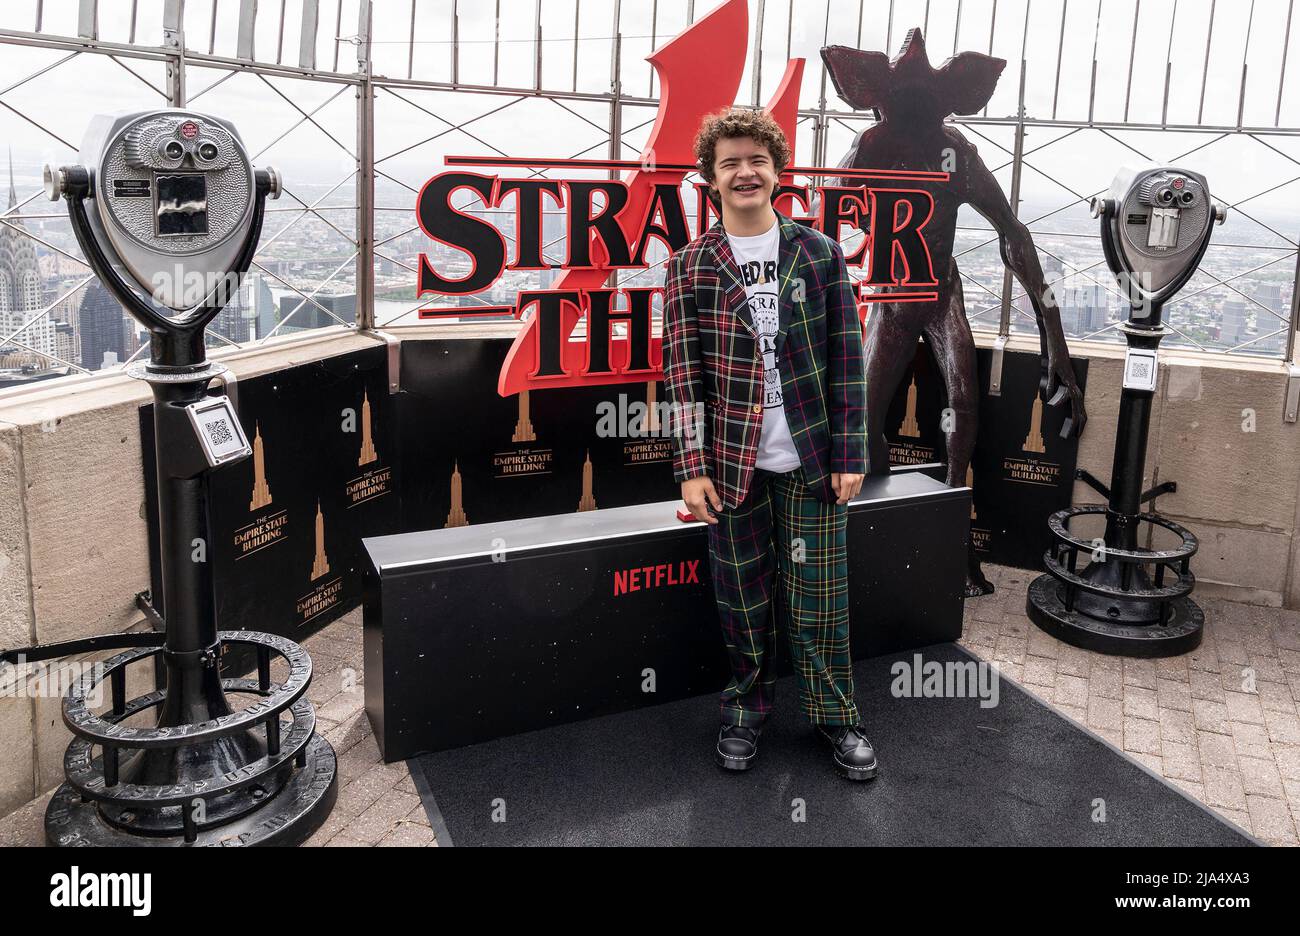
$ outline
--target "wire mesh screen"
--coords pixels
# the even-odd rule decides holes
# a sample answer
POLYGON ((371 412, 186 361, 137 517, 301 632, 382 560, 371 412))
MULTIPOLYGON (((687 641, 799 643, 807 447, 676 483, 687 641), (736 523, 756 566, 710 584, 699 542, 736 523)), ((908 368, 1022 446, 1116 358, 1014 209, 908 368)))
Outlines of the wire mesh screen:
MULTIPOLYGON (((416 295, 419 255, 451 272, 469 261, 462 251, 429 241, 415 222, 416 193, 450 155, 638 159, 653 124, 660 89, 649 52, 719 5, 713 0, 156 0, 15 0, 0 8, 0 132, 6 142, 7 200, 0 208, 0 391, 53 375, 111 370, 147 352, 147 339, 85 267, 64 213, 41 197, 40 167, 74 162, 82 131, 94 113, 185 105, 233 119, 258 165, 275 165, 285 179, 286 195, 271 208, 254 265, 235 299, 209 329, 213 349, 247 345, 323 328, 401 328, 428 306, 484 307, 506 305, 519 290, 547 287, 558 269, 509 271, 492 289, 474 296, 416 295)), ((1089 204, 1122 164, 1153 159, 1202 172, 1230 210, 1193 280, 1166 309, 1174 346, 1276 358, 1293 354, 1300 180, 1300 117, 1294 0, 1063 0, 748 0, 747 58, 736 103, 759 107, 771 98, 791 57, 808 60, 800 91, 795 158, 803 166, 835 166, 877 117, 840 101, 818 55, 828 43, 895 53, 909 29, 922 28, 933 64, 964 49, 998 56, 1008 63, 986 108, 949 121, 976 146, 1032 237, 1072 341, 1114 341, 1128 308, 1106 270, 1089 204)), ((1002 265, 997 233, 980 214, 963 207, 954 250, 972 329, 1007 334, 1037 330, 1031 303, 1002 265)), ((487 205, 463 192, 459 209, 489 217, 514 251, 514 204, 487 205)), ((564 254, 562 209, 549 203, 543 226, 544 257, 558 268, 564 254)), ((644 271, 619 271, 618 284, 659 285, 666 254, 656 243, 644 271)), ((592 170, 499 168, 496 174, 590 179, 592 170)), ((845 228, 841 233, 851 254, 863 234, 845 228)))

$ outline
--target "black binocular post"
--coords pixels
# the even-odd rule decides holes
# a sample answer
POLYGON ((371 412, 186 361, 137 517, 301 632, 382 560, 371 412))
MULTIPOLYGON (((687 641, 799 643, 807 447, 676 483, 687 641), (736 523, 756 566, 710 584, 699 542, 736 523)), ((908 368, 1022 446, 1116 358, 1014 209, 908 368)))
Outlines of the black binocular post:
POLYGON ((1119 327, 1127 342, 1126 376, 1121 394, 1110 487, 1080 468, 1076 475, 1109 501, 1106 506, 1070 507, 1050 516, 1049 527, 1056 540, 1043 556, 1047 572, 1033 580, 1028 591, 1026 613, 1037 626, 1065 642, 1102 653, 1140 657, 1160 657, 1184 654, 1201 644, 1204 613, 1189 597, 1195 583, 1189 564, 1199 545, 1191 531, 1153 512, 1142 512, 1142 504, 1176 490, 1176 482, 1166 481, 1145 492, 1142 487, 1154 386, 1156 348, 1169 330, 1161 321, 1163 304, 1192 276, 1207 246, 1212 228, 1209 224, 1186 269, 1154 293, 1144 288, 1117 248, 1120 205, 1112 198, 1094 200, 1094 213, 1101 218, 1102 247, 1110 269, 1126 287, 1132 308, 1129 319, 1119 327), (1142 524, 1166 530, 1181 540, 1176 547, 1158 550, 1139 546, 1142 524), (1077 517, 1105 515, 1105 530, 1100 542, 1070 531, 1070 522, 1077 517), (1150 388, 1130 385, 1128 367, 1145 368, 1150 388), (1091 561, 1080 570, 1080 553, 1091 561))
MULTIPOLYGON (((66 782, 57 790, 46 812, 46 839, 53 845, 297 844, 306 839, 326 818, 336 798, 336 757, 330 744, 315 733, 314 708, 304 695, 311 678, 311 658, 296 642, 254 631, 217 632, 213 574, 205 552, 210 546, 208 479, 212 469, 187 406, 206 400, 208 383, 227 368, 205 360, 204 329, 230 298, 226 279, 197 307, 176 317, 130 288, 107 258, 88 221, 86 201, 95 195, 88 170, 75 166, 58 169, 54 190, 67 199, 74 231, 91 267, 124 307, 151 332, 151 360, 128 371, 151 385, 154 397, 164 634, 111 635, 6 653, 5 658, 46 659, 94 650, 127 648, 73 686, 64 700, 64 720, 75 736, 65 755, 66 782), (166 670, 165 688, 127 700, 125 667, 160 654, 166 670), (221 678, 221 654, 230 645, 252 646, 257 658, 257 679, 221 678), (106 678, 111 688, 111 710, 93 715, 88 699, 106 678), (128 727, 132 716, 157 708, 154 727, 128 727), (273 654, 287 663, 287 677, 280 684, 270 681, 273 654), (227 693, 257 696, 252 705, 232 710, 227 693)), ((238 278, 248 270, 259 238, 267 194, 278 193, 278 177, 270 170, 256 170, 252 222, 232 273, 238 278)))

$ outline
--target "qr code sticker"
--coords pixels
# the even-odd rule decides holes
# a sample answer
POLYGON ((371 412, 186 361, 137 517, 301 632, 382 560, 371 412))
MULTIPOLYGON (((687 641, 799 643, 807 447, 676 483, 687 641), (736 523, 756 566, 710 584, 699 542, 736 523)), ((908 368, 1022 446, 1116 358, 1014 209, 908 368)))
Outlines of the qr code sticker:
POLYGON ((1151 373, 1151 361, 1144 359, 1135 359, 1131 361, 1130 370, 1131 378, 1135 381, 1149 381, 1151 373))
POLYGON ((233 440, 233 436, 230 427, 226 418, 219 418, 205 423, 205 428, 212 446, 221 446, 230 444, 233 440))

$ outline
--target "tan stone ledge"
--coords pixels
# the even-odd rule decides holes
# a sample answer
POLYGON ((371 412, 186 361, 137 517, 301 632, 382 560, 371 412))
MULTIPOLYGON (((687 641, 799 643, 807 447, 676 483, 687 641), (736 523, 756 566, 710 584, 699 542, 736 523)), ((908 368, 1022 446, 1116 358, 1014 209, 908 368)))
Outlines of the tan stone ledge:
MULTIPOLYGON (((1204 352, 1186 348, 1160 347, 1159 356, 1161 365, 1196 366, 1279 375, 1285 378, 1288 374, 1288 364, 1280 359, 1233 355, 1221 352, 1204 352)), ((1114 359, 1121 360, 1125 357, 1126 345, 1122 343, 1074 340, 1067 339, 1071 354, 1076 357, 1114 359)), ((1040 353, 1040 344, 1037 335, 1017 333, 1011 336, 1006 346, 1007 351, 1040 353)), ((998 335, 991 332, 975 331, 973 335, 977 348, 992 348, 998 335)))
MULTIPOLYGON (((384 343, 381 334, 388 334, 399 340, 464 339, 514 336, 520 326, 516 321, 460 324, 436 323, 398 326, 371 332, 337 325, 298 335, 277 338, 245 348, 226 348, 210 351, 210 359, 225 363, 240 380, 384 343)), ((70 376, 0 392, 0 422, 24 426, 133 401, 145 404, 151 398, 148 385, 119 371, 70 376)), ((1160 352, 1163 365, 1206 367, 1275 375, 1283 379, 1289 375, 1287 362, 1276 359, 1259 359, 1171 347, 1160 352)), ((1069 345, 1074 356, 1104 359, 1123 359, 1124 345, 1076 340, 1069 345)), ((1010 337, 1006 350, 1039 353, 1037 336, 1016 334, 1010 337)), ((990 332, 976 331, 973 337, 978 348, 992 348, 997 336, 990 332)))
MULTIPOLYGON (((464 339, 513 336, 518 327, 518 322, 465 324, 435 323, 397 327, 376 332, 341 326, 333 326, 239 348, 212 349, 209 358, 227 365, 235 376, 240 380, 386 343, 381 334, 388 334, 398 339, 464 339)), ((119 370, 107 373, 77 374, 0 392, 0 422, 25 426, 134 401, 143 404, 152 400, 149 386, 119 370)))

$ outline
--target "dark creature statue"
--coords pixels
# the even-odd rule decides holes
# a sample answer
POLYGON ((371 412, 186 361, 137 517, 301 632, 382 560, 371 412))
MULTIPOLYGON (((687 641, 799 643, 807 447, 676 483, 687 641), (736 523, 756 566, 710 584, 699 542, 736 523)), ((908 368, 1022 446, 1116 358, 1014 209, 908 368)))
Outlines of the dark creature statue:
MULTIPOLYGON (((884 474, 890 470, 884 423, 890 403, 923 334, 943 377, 953 418, 947 436, 947 485, 964 486, 977 435, 978 394, 975 347, 965 311, 959 272, 952 255, 959 206, 967 202, 989 221, 998 234, 1002 259, 1031 298, 1040 334, 1042 368, 1039 395, 1048 405, 1059 406, 1068 398, 1072 410, 1061 431, 1062 438, 1082 434, 1086 419, 1083 396, 1076 382, 1055 301, 1048 288, 1028 230, 1014 215, 996 179, 964 136, 943 121, 951 114, 973 114, 985 106, 1006 63, 1001 59, 967 51, 950 58, 937 71, 929 64, 921 29, 910 29, 897 57, 840 46, 823 47, 821 53, 838 95, 855 110, 874 110, 878 123, 861 132, 839 167, 949 171, 949 182, 897 182, 898 187, 928 189, 934 200, 934 213, 921 232, 933 261, 938 301, 874 303, 868 319, 867 350, 869 473, 884 474)), ((972 546, 969 553, 966 597, 992 593, 972 546)), ((848 187, 862 182, 844 178, 833 183, 848 187)), ((872 188, 890 187, 889 180, 872 180, 872 188)))

